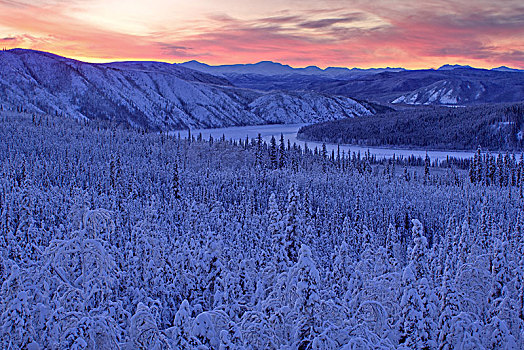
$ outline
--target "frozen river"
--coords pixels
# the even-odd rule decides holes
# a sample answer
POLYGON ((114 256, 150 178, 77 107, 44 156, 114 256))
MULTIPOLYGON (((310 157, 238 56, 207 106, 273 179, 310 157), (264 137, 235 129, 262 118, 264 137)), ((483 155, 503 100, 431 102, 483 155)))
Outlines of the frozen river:
MULTIPOLYGON (((291 144, 295 143, 303 148, 306 143, 310 149, 322 148, 322 143, 311 141, 304 141, 297 139, 297 133, 300 127, 308 124, 279 124, 277 125, 268 125, 254 126, 234 127, 211 129, 194 129, 190 131, 195 137, 201 133, 204 139, 209 139, 210 134, 215 139, 221 138, 224 135, 226 139, 243 140, 247 137, 251 139, 257 137, 259 133, 268 144, 272 136, 276 138, 278 142, 282 133, 285 140, 290 140, 291 144)), ((380 159, 385 158, 391 158, 393 155, 407 157, 411 155, 425 157, 426 150, 413 150, 396 148, 389 148, 371 147, 352 145, 340 145, 340 151, 351 152, 361 152, 361 154, 369 150, 371 154, 380 159)), ((468 158, 473 157, 474 151, 443 151, 427 150, 427 152, 431 160, 445 160, 447 156, 459 158, 468 158)), ((338 145, 334 144, 326 144, 328 151, 337 150, 338 145)), ((187 131, 175 131, 174 133, 180 133, 181 137, 187 136, 187 131)))

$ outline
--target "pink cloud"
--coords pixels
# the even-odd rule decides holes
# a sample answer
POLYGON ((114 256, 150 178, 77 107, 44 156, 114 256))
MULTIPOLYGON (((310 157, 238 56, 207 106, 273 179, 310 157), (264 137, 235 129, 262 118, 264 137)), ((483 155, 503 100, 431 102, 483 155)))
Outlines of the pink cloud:
POLYGON ((272 60, 293 65, 346 66, 402 66, 413 68, 437 66, 446 63, 463 63, 486 67, 505 65, 522 68, 524 63, 524 8, 511 1, 511 8, 498 8, 483 1, 458 4, 443 0, 437 0, 416 6, 412 2, 400 1, 394 7, 384 0, 369 2, 352 1, 352 6, 344 6, 345 2, 338 0, 331 1, 333 9, 276 11, 273 15, 262 14, 257 18, 237 18, 227 14, 227 9, 204 20, 192 19, 173 27, 159 25, 157 30, 139 36, 100 28, 88 22, 73 18, 64 13, 62 3, 31 5, 11 0, 0 0, 0 24, 11 31, 0 31, 0 45, 11 47, 20 46, 49 51, 68 56, 98 59, 153 59, 175 61, 195 59, 212 64, 242 63, 272 60), (184 24, 190 30, 182 31, 184 24))

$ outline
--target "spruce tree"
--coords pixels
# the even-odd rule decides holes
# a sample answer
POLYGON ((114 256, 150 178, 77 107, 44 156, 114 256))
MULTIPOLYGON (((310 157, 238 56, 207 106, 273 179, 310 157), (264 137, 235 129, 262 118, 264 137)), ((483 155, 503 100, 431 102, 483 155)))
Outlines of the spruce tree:
POLYGON ((309 349, 318 331, 320 324, 319 319, 321 316, 319 312, 320 296, 319 292, 320 276, 313 260, 310 248, 306 245, 302 245, 297 263, 293 267, 291 271, 291 277, 296 287, 296 299, 293 306, 294 310, 298 316, 297 322, 294 328, 294 346, 298 349, 309 349))
POLYGON ((299 198, 299 194, 295 184, 291 184, 290 188, 288 192, 286 212, 284 219, 286 242, 286 249, 288 258, 290 262, 296 262, 298 258, 299 243, 302 238, 301 229, 299 221, 300 217, 299 198))
POLYGON ((412 221, 413 225, 412 232, 413 236, 414 246, 411 252, 410 261, 411 261, 413 273, 416 279, 419 280, 424 277, 428 277, 428 259, 427 240, 423 233, 423 226, 419 220, 413 219, 412 221))
POLYGON ((180 181, 179 178, 178 163, 174 161, 173 169, 173 173, 172 178, 171 187, 173 198, 178 199, 182 198, 181 197, 180 181))
POLYGON ((284 137, 282 133, 281 133, 279 146, 278 153, 278 167, 281 168, 285 167, 286 165, 286 161, 287 161, 284 137))
POLYGON ((430 176, 430 170, 431 162, 427 152, 426 153, 426 154, 424 162, 424 184, 426 184, 429 182, 430 176))
POLYGON ((278 165, 278 158, 277 149, 276 140, 274 136, 272 136, 270 142, 269 154, 270 158, 270 165, 271 169, 277 169, 278 165))

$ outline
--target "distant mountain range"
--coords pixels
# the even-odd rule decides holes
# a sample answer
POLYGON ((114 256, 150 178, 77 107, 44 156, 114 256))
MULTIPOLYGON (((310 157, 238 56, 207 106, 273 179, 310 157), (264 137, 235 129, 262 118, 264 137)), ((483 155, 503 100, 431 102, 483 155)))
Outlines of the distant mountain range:
MULTIPOLYGON (((263 61, 252 64, 219 65, 213 66, 193 60, 179 64, 181 66, 203 72, 216 75, 243 74, 252 74, 268 76, 275 76, 295 74, 302 75, 311 75, 331 77, 344 77, 368 74, 375 74, 383 72, 398 72, 407 71, 407 69, 399 67, 371 68, 365 69, 359 68, 329 67, 322 69, 316 66, 310 66, 303 68, 296 68, 276 62, 268 61, 263 61)), ((447 64, 438 68, 439 71, 445 70, 466 69, 479 69, 466 65, 451 65, 447 64)), ((505 66, 494 68, 490 70, 494 71, 515 72, 524 72, 524 70, 509 68, 505 66)))
POLYGON ((7 108, 23 107, 26 111, 65 115, 83 119, 104 119, 155 130, 168 130, 190 128, 219 127, 276 123, 309 123, 374 114, 373 106, 342 96, 333 96, 317 92, 297 93, 293 91, 283 91, 265 92, 236 87, 225 78, 193 70, 179 65, 156 62, 123 62, 103 64, 86 63, 43 52, 19 49, 0 52, 0 104, 7 108))
POLYGON ((316 66, 310 66, 303 68, 296 68, 276 62, 268 61, 263 61, 253 64, 243 64, 211 66, 194 60, 179 64, 181 66, 199 71, 217 75, 224 74, 252 74, 268 76, 296 74, 305 75, 316 75, 320 76, 333 77, 374 73, 378 73, 386 71, 395 72, 404 71, 404 68, 372 68, 368 69, 336 67, 330 67, 323 69, 316 66))
POLYGON ((265 91, 283 90, 288 91, 305 90, 349 97, 385 104, 432 105, 461 105, 524 101, 524 71, 503 66, 489 70, 457 65, 444 65, 438 69, 416 70, 408 70, 401 68, 350 69, 346 68, 327 68, 323 70, 317 67, 297 68, 272 62, 260 62, 255 64, 241 65, 211 66, 194 61, 190 61, 179 65, 226 78, 236 86, 265 91))
MULTIPOLYGON (((459 65, 457 64, 453 65, 447 64, 438 68, 437 70, 444 70, 465 69, 478 69, 480 68, 475 68, 471 66, 467 65, 459 65)), ((512 72, 524 72, 524 70, 522 70, 511 68, 504 66, 493 68, 489 70, 493 71, 512 72)))

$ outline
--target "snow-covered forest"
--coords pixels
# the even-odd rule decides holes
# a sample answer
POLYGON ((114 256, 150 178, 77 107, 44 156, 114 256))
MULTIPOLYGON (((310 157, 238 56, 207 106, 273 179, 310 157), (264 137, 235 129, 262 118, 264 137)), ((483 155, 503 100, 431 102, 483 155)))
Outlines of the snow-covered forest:
POLYGON ((356 118, 325 122, 306 126, 300 129, 298 136, 302 139, 338 143, 357 144, 371 146, 396 146, 419 147, 434 149, 446 149, 475 150, 479 145, 484 149, 498 151, 502 150, 517 151, 524 151, 524 103, 514 103, 512 104, 489 104, 454 108, 429 106, 405 108, 378 114, 367 118, 356 118))
POLYGON ((0 113, 0 349, 452 349, 524 349, 524 169, 520 156, 512 157, 511 169, 502 161, 491 175, 490 157, 477 156, 471 163, 471 172, 431 167, 428 160, 423 167, 399 166, 392 162, 373 164, 368 159, 302 149, 276 141, 268 144, 253 140, 203 140, 194 134, 190 140, 94 122, 85 123, 57 117, 0 113))

